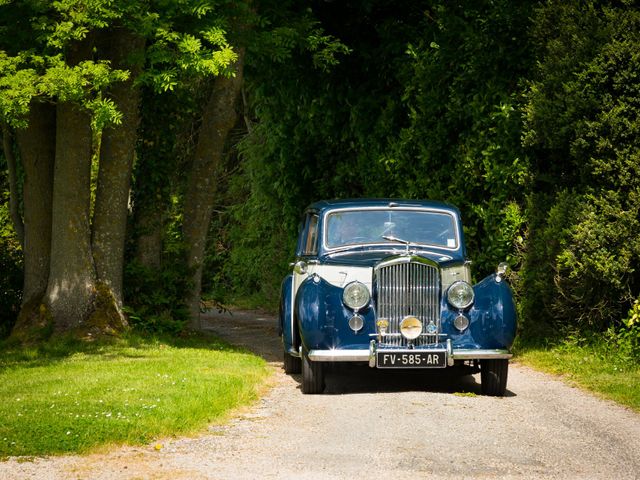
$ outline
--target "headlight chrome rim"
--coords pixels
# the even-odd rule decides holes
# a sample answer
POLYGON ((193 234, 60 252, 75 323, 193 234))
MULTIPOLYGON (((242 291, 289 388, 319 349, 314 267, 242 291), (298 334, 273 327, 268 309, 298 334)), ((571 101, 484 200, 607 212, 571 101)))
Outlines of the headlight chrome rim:
POLYGON ((467 316, 460 314, 455 318, 453 323, 456 329, 461 332, 465 331, 469 326, 470 322, 467 316))
POLYGON ((470 284, 465 281, 460 280, 452 283, 447 292, 447 300, 452 306, 458 309, 465 309, 472 305, 475 299, 475 294, 470 284))
POLYGON ((344 304, 348 307, 355 311, 357 311, 365 307, 369 304, 371 296, 369 290, 366 285, 358 281, 353 281, 344 287, 342 298, 344 304))
POLYGON ((361 315, 357 314, 354 314, 349 320, 348 322, 349 326, 354 333, 358 333, 364 326, 364 319, 361 315))

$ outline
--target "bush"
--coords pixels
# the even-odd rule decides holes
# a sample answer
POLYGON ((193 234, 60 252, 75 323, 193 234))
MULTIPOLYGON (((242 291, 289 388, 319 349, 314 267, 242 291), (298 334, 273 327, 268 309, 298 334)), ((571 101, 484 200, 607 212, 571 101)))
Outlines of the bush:
POLYGON ((632 362, 636 364, 640 363, 640 299, 636 299, 631 310, 623 325, 619 330, 615 332, 616 343, 621 356, 628 358, 632 362))
POLYGON ((616 330, 622 326, 622 319, 640 290, 640 214, 640 152, 636 143, 640 132, 640 12, 630 6, 614 6, 575 2, 550 2, 536 11, 533 37, 539 50, 539 67, 527 93, 525 143, 534 151, 537 194, 532 195, 528 211, 531 220, 524 296, 528 305, 522 306, 527 321, 534 322, 540 311, 550 324, 557 326, 575 325, 580 328, 604 331, 611 326, 616 330))

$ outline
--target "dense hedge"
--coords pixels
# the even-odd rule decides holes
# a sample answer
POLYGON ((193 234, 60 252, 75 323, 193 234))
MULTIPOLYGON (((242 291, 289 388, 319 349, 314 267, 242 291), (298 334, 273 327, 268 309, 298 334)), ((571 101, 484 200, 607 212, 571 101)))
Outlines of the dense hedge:
POLYGON ((601 6, 582 2, 557 2, 538 9, 532 35, 538 61, 526 93, 524 143, 533 153, 532 171, 536 179, 528 208, 530 238, 523 289, 525 318, 546 317, 547 322, 559 326, 577 325, 601 329, 611 324, 620 324, 640 290, 640 136, 640 12, 632 7, 601 6))
POLYGON ((303 56, 281 65, 260 65, 246 73, 258 123, 241 146, 243 169, 230 192, 232 218, 221 222, 228 247, 219 274, 220 281, 242 297, 258 290, 275 305, 279 282, 291 259, 299 214, 306 204, 319 198, 377 196, 442 199, 460 206, 477 278, 484 275, 505 258, 515 267, 514 283, 519 298, 525 332, 533 334, 567 327, 602 330, 610 326, 619 327, 640 290, 638 221, 640 213, 638 140, 640 97, 639 15, 630 2, 551 2, 535 5, 530 2, 410 2, 371 1, 328 3, 317 7, 317 14, 327 31, 339 37, 350 50, 330 71, 317 69, 303 56))

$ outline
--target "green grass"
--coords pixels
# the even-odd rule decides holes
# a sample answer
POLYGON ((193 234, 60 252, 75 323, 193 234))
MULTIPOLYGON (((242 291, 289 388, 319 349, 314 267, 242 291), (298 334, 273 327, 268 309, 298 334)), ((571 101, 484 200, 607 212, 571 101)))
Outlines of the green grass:
POLYGON ((268 375, 268 367, 262 359, 212 339, 193 339, 168 342, 130 338, 113 342, 88 344, 70 341, 59 341, 35 348, 0 347, 0 456, 59 454, 71 452, 83 453, 104 445, 117 444, 145 444, 155 438, 202 431, 210 423, 224 420, 230 411, 253 401, 268 375))
POLYGON ((603 340, 592 339, 587 343, 569 341, 555 345, 545 346, 530 344, 520 345, 516 350, 516 361, 540 370, 560 376, 564 380, 573 385, 581 387, 640 412, 640 366, 635 359, 623 356, 603 340))

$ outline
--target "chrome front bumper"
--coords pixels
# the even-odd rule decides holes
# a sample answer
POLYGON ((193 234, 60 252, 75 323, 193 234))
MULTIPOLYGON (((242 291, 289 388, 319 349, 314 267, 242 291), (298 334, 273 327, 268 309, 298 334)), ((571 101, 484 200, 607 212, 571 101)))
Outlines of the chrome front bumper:
MULTIPOLYGON (((368 362, 370 367, 376 367, 376 356, 377 346, 375 340, 372 340, 368 349, 338 350, 340 349, 324 350, 310 350, 308 356, 311 361, 327 362, 368 362)), ((512 358, 512 354, 506 349, 453 349, 450 340, 447 340, 446 348, 448 365, 453 366, 455 360, 472 360, 495 359, 507 359, 512 358)))

